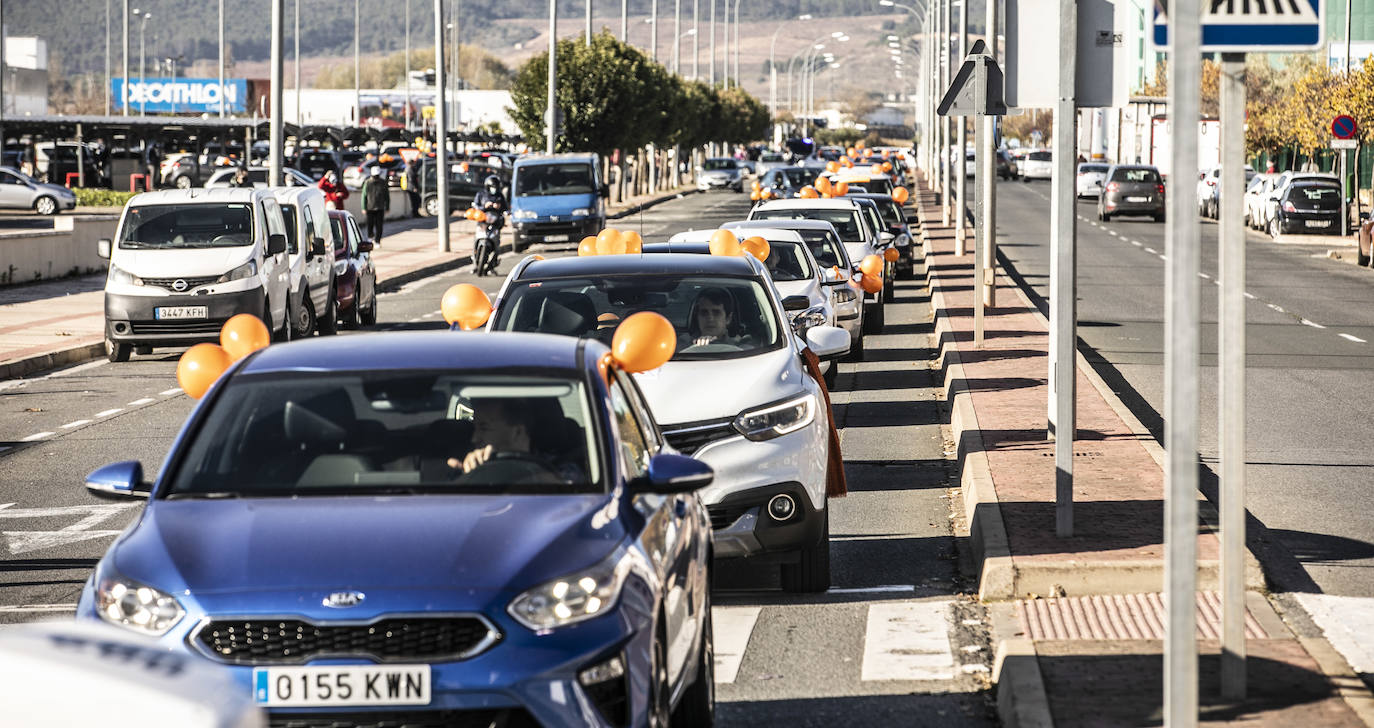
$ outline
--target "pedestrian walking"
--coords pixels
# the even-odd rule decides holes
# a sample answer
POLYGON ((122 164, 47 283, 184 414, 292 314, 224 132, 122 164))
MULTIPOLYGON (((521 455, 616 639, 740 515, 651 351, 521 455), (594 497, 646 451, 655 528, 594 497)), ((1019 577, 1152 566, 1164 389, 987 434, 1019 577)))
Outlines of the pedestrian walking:
POLYGON ((160 187, 159 181, 160 166, 162 158, 162 153, 156 142, 146 141, 143 157, 145 172, 145 189, 152 190, 160 187))
POLYGON ((388 185, 382 174, 381 165, 375 165, 370 168, 370 174, 363 183, 361 188, 363 207, 366 218, 367 234, 375 246, 380 246, 383 235, 383 223, 386 212, 389 210, 390 200, 388 185))
POLYGON ((417 218, 421 216, 421 198, 419 190, 419 175, 418 170, 419 160, 406 159, 403 174, 402 185, 408 197, 411 217, 417 218))
POLYGON ((334 170, 330 169, 325 172, 317 185, 323 192, 326 200, 326 209, 332 209, 343 210, 345 201, 350 194, 344 183, 340 181, 334 170))

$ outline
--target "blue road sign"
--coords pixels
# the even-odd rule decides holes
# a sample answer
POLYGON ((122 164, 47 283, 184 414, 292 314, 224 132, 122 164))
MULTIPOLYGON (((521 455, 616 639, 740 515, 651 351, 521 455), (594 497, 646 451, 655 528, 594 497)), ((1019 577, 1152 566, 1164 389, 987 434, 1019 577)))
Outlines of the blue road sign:
POLYGON ((1348 115, 1338 115, 1333 120, 1331 129, 1333 137, 1340 139, 1350 139, 1354 137, 1357 130, 1357 126, 1354 118, 1348 115))
MULTIPOLYGON (((1261 52, 1309 50, 1323 45, 1324 7, 1322 0, 1202 0, 1203 10, 1201 52, 1261 52)), ((1154 0, 1154 43, 1162 47, 1168 44, 1168 23, 1167 0, 1154 0)))

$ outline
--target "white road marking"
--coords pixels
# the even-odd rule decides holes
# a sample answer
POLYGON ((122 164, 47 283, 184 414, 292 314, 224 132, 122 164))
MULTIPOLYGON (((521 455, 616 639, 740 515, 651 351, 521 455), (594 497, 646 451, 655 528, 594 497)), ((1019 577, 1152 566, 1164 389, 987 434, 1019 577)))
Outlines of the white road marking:
POLYGON ((861 680, 948 680, 954 677, 954 659, 949 639, 951 604, 950 600, 938 600, 879 604, 869 606, 861 674, 861 680))
POLYGON ((1158 251, 1150 247, 1146 247, 1145 246, 1144 251, 1153 254, 1158 254, 1158 251))
POLYGON ((1339 335, 1340 337, 1356 343, 1368 343, 1362 339, 1346 333, 1340 333, 1339 335))
POLYGON ((88 424, 93 420, 87 419, 83 419, 75 421, 60 426, 60 429, 68 429, 81 426, 82 425, 88 424))
POLYGON ((0 613, 21 613, 44 612, 74 612, 78 605, 75 603, 66 603, 62 604, 38 604, 8 605, 0 606, 0 613))
POLYGON ((902 593, 915 591, 914 585, 882 585, 884 586, 848 588, 831 588, 826 591, 830 594, 849 594, 872 593, 902 593))
POLYGON ((46 438, 55 434, 54 432, 40 432, 28 436, 21 439, 22 442, 30 442, 46 438))
POLYGON ((1328 328, 1323 325, 1313 322, 1304 318, 1305 319, 1299 319, 1301 323, 1308 326, 1319 329, 1323 329, 1328 328))
POLYGON ((94 416, 97 418, 101 418, 109 416, 119 412, 123 410, 123 408, 112 408, 98 413, 94 416))
POLYGON ((1135 240, 1131 240, 1130 243, 1137 247, 1143 247, 1143 243, 1139 241, 1135 240))
POLYGON ((133 407, 136 406, 141 406, 156 401, 151 398, 142 398, 128 403, 127 406, 133 407))
POLYGON ((159 393, 162 396, 169 396, 177 394, 181 392, 181 387, 165 390, 159 393))
POLYGON ((737 677, 748 642, 761 611, 761 607, 714 607, 712 611, 715 664, 715 683, 733 683, 737 677))
POLYGON ((1249 292, 1244 292, 1244 296, 1248 299, 1253 299, 1251 300, 1257 299, 1255 295, 1249 292))
POLYGON ((1374 597, 1352 597, 1321 594, 1297 593, 1293 595, 1325 633, 1327 639, 1346 659, 1356 673, 1374 673, 1374 643, 1367 637, 1374 633, 1374 597))
POLYGON ((408 323, 412 323, 419 322, 422 320, 420 317, 415 317, 408 320, 408 323))
POLYGON ((1164 254, 1159 254, 1158 256, 1160 260, 1167 261, 1168 259, 1166 255, 1164 254))
POLYGON ((83 505, 40 508, 13 508, 14 503, 0 504, 0 520, 29 518, 36 519, 81 516, 77 521, 59 530, 27 531, 1 531, 11 554, 17 554, 102 538, 118 536, 120 530, 91 530, 94 526, 138 504, 83 505))
POLYGON ((1211 280, 1211 276, 1203 272, 1199 272, 1198 274, 1199 278, 1211 280))
POLYGON ((1268 303, 1266 305, 1277 312, 1283 313, 1287 312, 1284 309, 1276 304, 1268 303))

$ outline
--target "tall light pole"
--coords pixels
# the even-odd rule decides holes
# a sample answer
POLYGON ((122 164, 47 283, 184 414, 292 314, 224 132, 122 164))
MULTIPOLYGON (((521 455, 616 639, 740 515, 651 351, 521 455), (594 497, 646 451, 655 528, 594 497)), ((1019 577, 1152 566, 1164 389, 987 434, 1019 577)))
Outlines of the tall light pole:
MULTIPOLYGON (((218 72, 219 82, 219 118, 224 118, 226 114, 225 105, 225 72, 226 60, 225 37, 224 6, 224 0, 218 0, 218 24, 219 46, 218 72)), ((126 40, 127 38, 127 27, 126 29, 126 40)), ((127 77, 125 82, 127 87, 127 77)))
MULTIPOLYGON (((355 0, 354 66, 355 74, 355 126, 363 126, 360 87, 360 0, 355 0)), ((436 65, 442 64, 442 57, 436 57, 436 65)), ((436 27, 442 34, 442 23, 436 27)))
POLYGON ((693 82, 699 80, 699 39, 700 35, 699 30, 699 0, 693 0, 693 14, 692 18, 693 22, 692 33, 693 54, 692 77, 693 82))
POLYGON ((140 41, 140 61, 139 65, 140 75, 140 85, 143 91, 140 98, 140 117, 145 115, 147 91, 146 90, 146 53, 145 32, 147 20, 151 17, 151 13, 134 9, 133 14, 140 19, 139 39, 140 41))
POLYGON ((412 102, 411 89, 411 45, 410 41, 411 25, 411 0, 404 0, 405 6, 405 62, 404 66, 405 72, 405 106, 404 123, 407 130, 411 129, 411 106, 412 102))
POLYGON ((716 76, 715 70, 716 64, 716 46, 715 42, 716 38, 715 9, 717 0, 709 0, 710 4, 710 9, 708 25, 710 34, 710 39, 709 50, 710 54, 709 69, 709 84, 713 87, 715 86, 716 76))
POLYGON ((657 53, 658 29, 658 0, 651 0, 651 14, 650 21, 651 29, 650 52, 651 59, 657 62, 658 58, 657 53))
MULTIPOLYGON (((301 128, 303 125, 303 116, 301 90, 301 65, 300 42, 300 14, 301 0, 295 0, 294 15, 294 77, 297 130, 297 154, 299 154, 301 128)), ((408 6, 409 0, 406 0, 408 6)))
MULTIPOLYGON (((110 0, 104 0, 105 10, 105 63, 104 67, 105 95, 104 114, 110 114, 112 109, 111 104, 110 56, 111 46, 111 25, 110 0)), ((0 137, 0 146, 3 146, 3 139, 0 137)))
POLYGON ((742 81, 740 71, 740 43, 739 39, 740 7, 744 0, 736 0, 734 14, 734 35, 733 39, 734 57, 734 68, 735 84, 737 87, 742 85, 742 81))
MULTIPOLYGON (((129 62, 130 58, 130 33, 129 29, 130 21, 130 0, 123 0, 123 64, 122 83, 123 95, 122 104, 123 116, 129 116, 130 76, 129 62)), ((221 49, 223 49, 222 31, 221 29, 221 49)))
POLYGON ((620 39, 622 43, 627 42, 628 26, 628 0, 622 0, 621 5, 621 22, 620 39))
POLYGON ((593 0, 585 0, 585 41, 586 45, 590 46, 592 40, 593 28, 593 0))
POLYGON ((555 150, 557 131, 558 112, 556 104, 556 84, 557 64, 556 55, 557 33, 557 0, 549 0, 550 11, 549 22, 549 48, 548 71, 546 117, 546 131, 547 135, 546 146, 546 153, 553 154, 555 150))
POLYGON ((284 0, 271 0, 270 59, 271 57, 270 82, 271 87, 269 137, 269 169, 268 184, 273 187, 282 185, 282 158, 284 138, 283 129, 284 113, 283 104, 284 62, 284 0))
POLYGON ((724 0, 723 13, 723 35, 722 33, 723 56, 722 60, 723 64, 723 88, 729 88, 731 79, 729 58, 730 60, 730 4, 731 0, 724 0))
MULTIPOLYGON (((775 58, 776 42, 780 31, 792 20, 790 19, 779 24, 772 36, 770 47, 769 61, 770 75, 770 113, 774 118, 777 114, 777 95, 776 90, 777 76, 775 58)), ((810 20, 813 16, 809 14, 803 14, 794 19, 802 21, 810 20)))
POLYGON ((434 0, 434 34, 433 38, 435 65, 435 151, 436 189, 439 211, 437 225, 438 236, 437 243, 438 251, 444 254, 451 251, 449 228, 450 206, 449 192, 450 166, 447 154, 447 110, 446 83, 444 63, 445 53, 444 12, 443 0, 434 0))
POLYGON ((672 70, 675 75, 680 75, 680 63, 681 13, 681 0, 675 0, 674 19, 673 61, 672 70))

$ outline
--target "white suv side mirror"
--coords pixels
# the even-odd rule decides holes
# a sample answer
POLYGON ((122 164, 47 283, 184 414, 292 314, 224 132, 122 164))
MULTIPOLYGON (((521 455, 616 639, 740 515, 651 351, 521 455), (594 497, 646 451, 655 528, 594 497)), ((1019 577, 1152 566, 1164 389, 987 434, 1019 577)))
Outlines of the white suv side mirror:
POLYGON ((849 351, 851 344, 851 339, 847 330, 838 327, 826 325, 813 327, 807 330, 806 337, 808 345, 817 356, 822 358, 839 355, 849 351))

